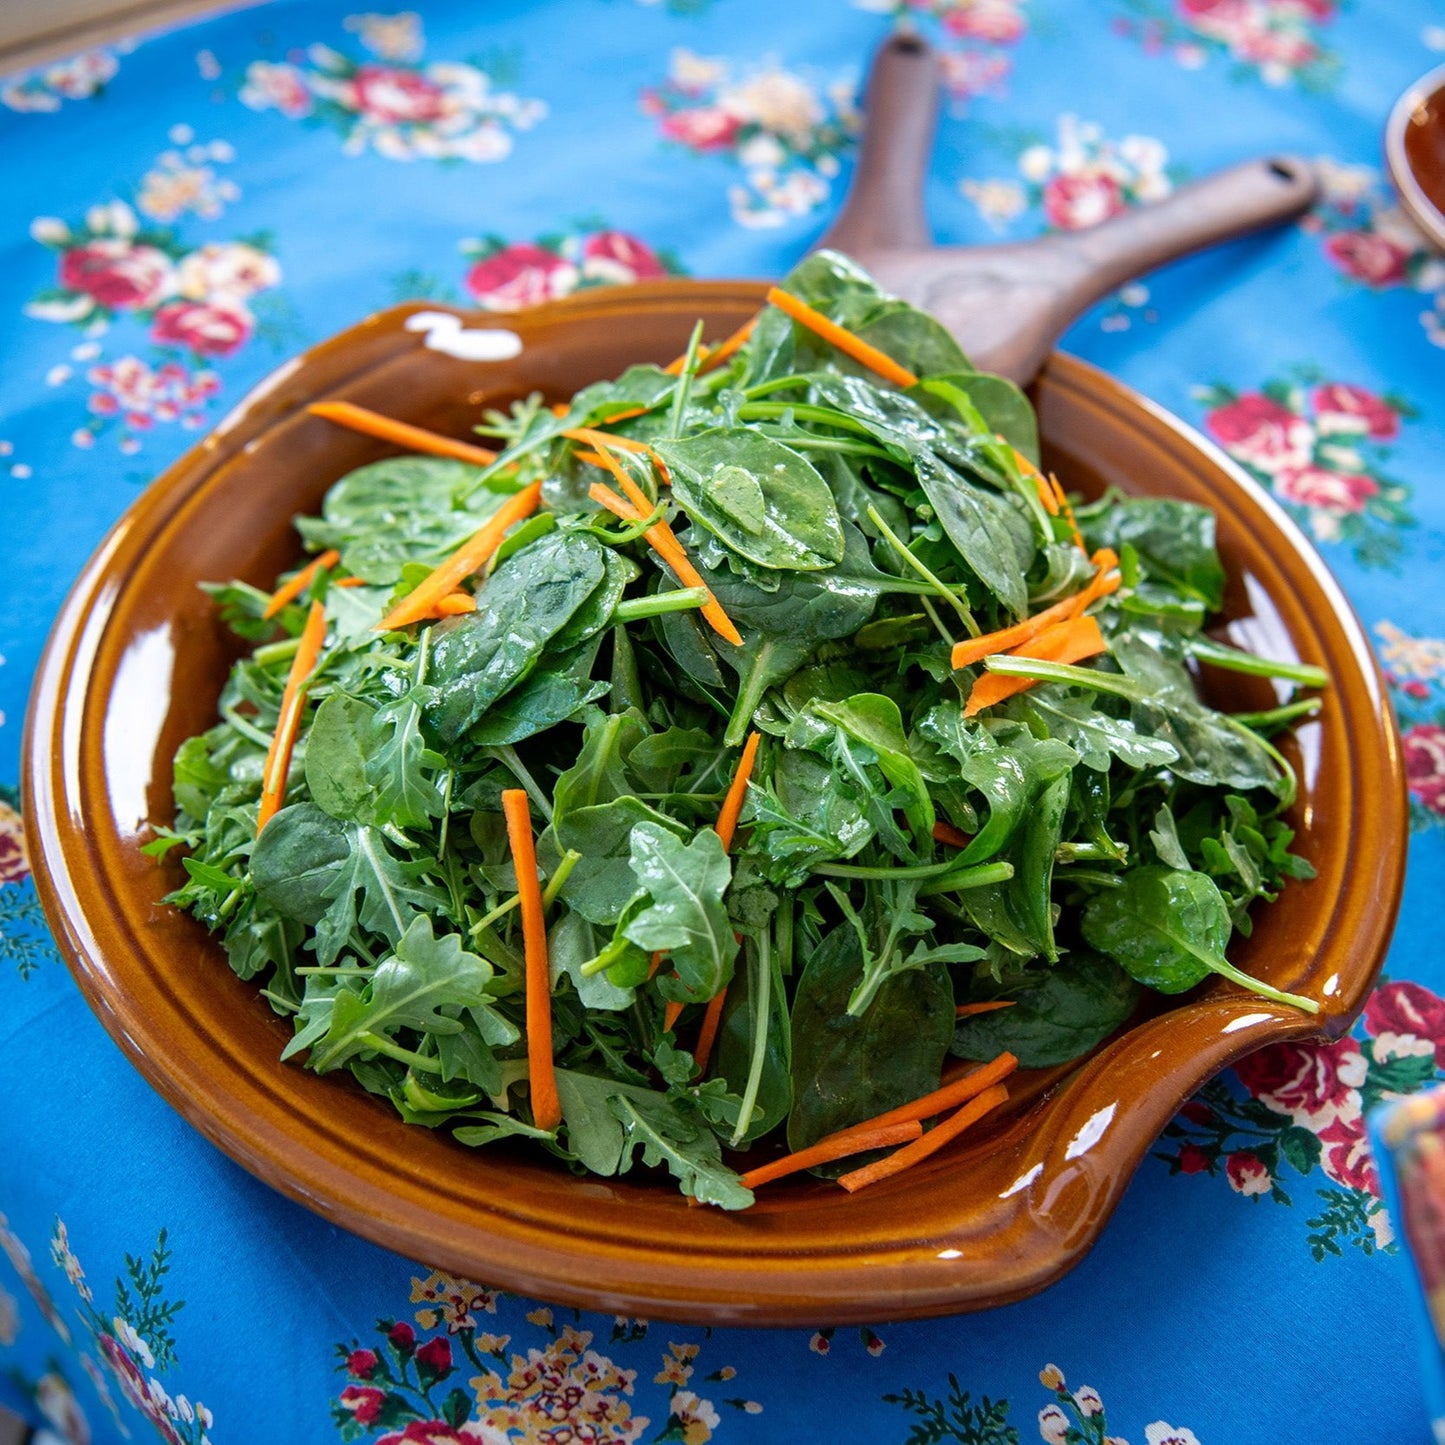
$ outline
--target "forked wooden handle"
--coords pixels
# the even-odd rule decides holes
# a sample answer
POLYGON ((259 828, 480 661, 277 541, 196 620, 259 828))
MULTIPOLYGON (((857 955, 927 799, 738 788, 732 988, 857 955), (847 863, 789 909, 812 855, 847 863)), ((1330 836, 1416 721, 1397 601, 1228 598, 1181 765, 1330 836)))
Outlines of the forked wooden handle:
POLYGON ((1087 287, 1093 299, 1136 276, 1201 248, 1293 219, 1309 208, 1318 195, 1318 182, 1311 166, 1300 158, 1284 155, 1248 161, 1184 186, 1164 200, 1129 210, 1095 227, 1055 238, 1055 249, 1069 251, 1087 267, 1087 287))
POLYGON ((844 206, 819 244, 852 255, 867 264, 867 257, 881 250, 929 247, 932 240, 924 208, 925 186, 937 117, 940 77, 938 54, 920 37, 906 33, 892 35, 878 50, 871 68, 864 103, 865 124, 856 171, 844 206))

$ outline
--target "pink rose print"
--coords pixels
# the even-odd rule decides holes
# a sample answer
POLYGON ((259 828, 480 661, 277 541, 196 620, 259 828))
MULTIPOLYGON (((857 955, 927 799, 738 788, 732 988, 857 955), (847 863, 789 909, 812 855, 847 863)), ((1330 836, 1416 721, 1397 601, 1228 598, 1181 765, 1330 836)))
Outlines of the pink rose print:
POLYGON ((346 1358, 346 1371, 355 1378, 368 1379, 375 1371, 379 1362, 378 1354, 369 1349, 362 1348, 351 1351, 346 1358))
POLYGON ((1275 401, 1259 393, 1246 393, 1234 401, 1211 412, 1206 422, 1209 431, 1231 454, 1265 472, 1274 473, 1286 467, 1303 467, 1310 461, 1313 432, 1307 420, 1275 401))
POLYGON ((1290 1117, 1296 1124, 1317 1133, 1339 1120, 1350 1124, 1360 1119, 1362 1106, 1359 1090, 1365 1081, 1368 1063, 1356 1040, 1348 1036, 1325 1045, 1274 1044, 1237 1062, 1236 1071, 1248 1092, 1275 1111, 1290 1117))
POLYGON ((1359 473, 1339 472, 1311 465, 1302 467, 1286 467, 1276 472, 1275 485, 1279 495, 1302 506, 1340 514, 1358 513, 1363 511, 1368 501, 1379 494, 1380 487, 1373 477, 1359 473))
POLYGON ((538 245, 520 244, 506 247, 475 264, 466 275, 465 285, 476 301, 487 310, 507 311, 568 295, 577 286, 578 269, 572 262, 538 245))
POLYGON ((175 274, 171 261, 162 251, 147 245, 133 245, 127 238, 101 237, 63 252, 58 278, 64 290, 86 294, 98 305, 111 310, 136 310, 152 307, 174 287, 175 274))
POLYGON ((1320 1139, 1324 1149, 1321 1162, 1326 1173, 1344 1187, 1378 1196, 1380 1191, 1378 1177, 1372 1158, 1363 1120, 1358 1118, 1353 1120, 1338 1119, 1320 1132, 1320 1139))
POLYGON ((340 1393, 339 1399, 341 1404, 354 1415, 357 1424, 364 1426, 374 1424, 388 1398, 382 1390, 365 1386, 346 1386, 340 1393))
POLYGON ((603 283, 620 284, 663 277, 669 272, 655 253, 637 238, 620 231, 606 230, 589 235, 582 244, 582 274, 603 283))
MULTIPOLYGON (((388 1433, 377 1440, 377 1445, 490 1445, 490 1441, 501 1437, 484 1430, 480 1423, 472 1421, 455 1428, 443 1420, 411 1420, 402 1431, 388 1433)), ((569 1429, 568 1434, 571 1438, 581 1439, 586 1437, 573 1434, 569 1429)))
POLYGON ((435 1377, 442 1377, 452 1370, 452 1351, 449 1339, 444 1336, 438 1336, 429 1340, 417 1349, 415 1357, 419 1367, 435 1377))
POLYGON ((31 874, 22 820, 18 811, 7 802, 0 800, 0 886, 23 883, 31 874))
POLYGON ((1123 192, 1118 182, 1108 175, 1097 171, 1078 174, 1060 174, 1049 180, 1043 190, 1043 204, 1046 217, 1051 225, 1062 230, 1077 230, 1096 225, 1123 211, 1126 207, 1123 192))
POLYGON ((415 1347, 416 1338, 414 1329, 408 1322, 398 1321, 391 1326, 387 1333, 388 1342, 397 1350, 409 1354, 415 1347))
POLYGON ((1373 287, 1381 288, 1401 284, 1407 279, 1407 264, 1411 258, 1410 252, 1390 238, 1371 231, 1337 231, 1326 238, 1324 248, 1331 260, 1349 275, 1373 287))
POLYGON ((675 111, 660 118, 660 128, 666 137, 692 149, 704 152, 725 151, 734 144, 742 127, 742 120, 721 107, 701 107, 675 111))
POLYGON ((1426 809, 1435 814, 1445 817, 1445 728, 1435 723, 1418 723, 1406 730, 1402 737, 1409 787, 1426 809))
POLYGON ((1375 440, 1387 440, 1396 437, 1399 429, 1399 414, 1385 400, 1364 388, 1344 383, 1336 382, 1316 387, 1312 398, 1318 428, 1323 432, 1360 432, 1375 440))
POLYGON ((1269 1193, 1273 1185, 1269 1171, 1255 1153, 1247 1151, 1237 1151, 1229 1155, 1226 1161, 1226 1175, 1231 1186, 1237 1192, 1249 1196, 1269 1193))
POLYGON ((249 312, 237 303, 217 298, 209 303, 182 301, 169 302, 157 310, 152 321, 151 335, 158 343, 185 346, 198 356, 230 356, 244 344, 254 330, 254 320, 249 312))
POLYGON ((1202 1150, 1191 1144, 1187 1144, 1182 1147, 1179 1157, 1179 1166, 1182 1173, 1191 1174, 1208 1171, 1210 1167, 1210 1161, 1208 1155, 1202 1150))
POLYGON ((947 32, 958 37, 1003 45, 1016 43, 1024 34, 1025 22, 1017 0, 973 0, 973 2, 952 7, 943 12, 940 23, 947 32))
POLYGON ((375 65, 362 65, 352 79, 355 108, 371 121, 380 124, 427 123, 439 120, 445 115, 445 91, 417 71, 375 65))
MULTIPOLYGON (((1391 981, 1377 988, 1365 1006, 1364 1025, 1367 1034, 1377 1038, 1391 1036, 1415 1038, 1430 1042, 1434 1047, 1437 1065, 1445 1067, 1445 1000, 1423 986, 1407 981, 1391 981)), ((1445 729, 1437 729, 1441 734, 1442 776, 1445 776, 1445 729)))
POLYGON ((313 107, 312 95, 303 73, 296 66, 256 61, 248 67, 246 84, 239 96, 243 103, 255 110, 273 108, 289 119, 300 119, 310 114, 313 107))

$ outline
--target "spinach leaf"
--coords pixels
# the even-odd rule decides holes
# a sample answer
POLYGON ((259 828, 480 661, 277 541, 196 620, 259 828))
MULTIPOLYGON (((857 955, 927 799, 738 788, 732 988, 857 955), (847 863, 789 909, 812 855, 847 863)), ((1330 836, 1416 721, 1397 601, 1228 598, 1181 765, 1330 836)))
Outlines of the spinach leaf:
POLYGON ((305 761, 307 788, 313 801, 332 817, 343 820, 362 818, 373 822, 375 791, 367 772, 375 707, 343 692, 333 692, 317 707, 307 739, 305 761))
POLYGON ((1140 986, 1111 959, 1087 950, 1074 950, 1054 966, 1022 974, 1003 976, 1000 993, 1013 1000, 1012 1007, 959 1020, 950 1050, 962 1058, 988 1060, 1006 1050, 1016 1055, 1022 1068, 1044 1068, 1066 1063, 1087 1054, 1126 1022, 1138 1004, 1140 986))
POLYGON ((804 456, 748 426, 708 431, 685 439, 658 441, 653 445, 673 475, 673 495, 691 517, 740 555, 760 565, 787 571, 814 571, 834 565, 844 557, 844 540, 834 498, 824 479, 804 456))
POLYGON ((831 1133, 922 1096, 938 1086, 941 1069, 953 1031, 953 993, 946 966, 937 964, 896 976, 881 985, 871 1007, 860 1018, 848 1014, 848 1000, 862 979, 863 955, 853 930, 845 924, 826 935, 812 952, 797 983, 791 1018, 793 1102, 786 1135, 790 1149, 804 1148, 831 1133))
POLYGON ((1216 522, 1213 513, 1201 506, 1173 499, 1112 498, 1097 512, 1091 509, 1079 518, 1091 550, 1107 545, 1119 553, 1126 544, 1134 549, 1148 578, 1164 583, 1185 596, 1199 599, 1210 611, 1218 611, 1223 601, 1225 575, 1215 547, 1216 522))
POLYGON ((479 611, 436 628, 430 682, 436 689, 436 700, 427 710, 428 721, 444 742, 454 742, 481 718, 492 704, 532 670, 545 647, 604 580, 603 547, 585 533, 560 530, 547 535, 500 566, 487 582, 479 611))
MULTIPOLYGON (((931 380, 943 382, 965 393, 985 419, 989 428, 1037 465, 1039 458, 1037 417, 1025 394, 1015 383, 1004 377, 971 369, 926 373, 931 380)), ((957 416, 956 410, 937 393, 918 388, 907 393, 925 409, 936 415, 957 416)))
POLYGON ((483 524, 506 496, 475 485, 482 474, 478 467, 453 459, 423 456, 405 456, 381 460, 350 472, 328 490, 320 519, 298 518, 296 527, 313 547, 338 547, 343 568, 368 582, 390 586, 398 581, 406 562, 435 563, 483 524), (460 506, 453 500, 458 493, 469 494, 460 506))

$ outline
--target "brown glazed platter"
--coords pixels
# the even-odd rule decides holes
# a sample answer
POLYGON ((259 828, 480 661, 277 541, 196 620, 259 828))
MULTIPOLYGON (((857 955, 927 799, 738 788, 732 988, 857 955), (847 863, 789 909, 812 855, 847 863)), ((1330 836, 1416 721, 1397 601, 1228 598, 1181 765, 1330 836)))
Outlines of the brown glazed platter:
POLYGON ((1386 127, 1385 148, 1388 169, 1405 211, 1438 250, 1445 251, 1445 65, 1424 76, 1403 94, 1393 108, 1386 127))
MULTIPOLYGON (((1315 1019, 1215 982, 1134 1023, 1080 1064, 1021 1078, 1008 1114, 899 1178, 853 1196, 819 1181, 779 1186, 743 1215, 689 1208, 668 1181, 579 1179, 539 1154, 463 1148, 445 1135, 404 1124, 386 1105, 337 1075, 319 1077, 278 1060, 290 1031, 197 923, 158 902, 181 874, 140 854, 150 821, 171 817, 171 754, 180 740, 210 724, 234 648, 197 583, 239 576, 264 587, 301 552, 290 518, 315 509, 331 481, 389 448, 306 415, 307 402, 339 397, 461 437, 482 409, 540 390, 550 401, 638 361, 662 361, 678 353, 699 316, 710 338, 728 333, 760 305, 757 283, 671 281, 590 292, 503 319, 406 305, 370 318, 286 365, 135 502, 87 565, 58 618, 37 678, 26 737, 26 818, 43 905, 82 990, 112 1035, 159 1092, 206 1136, 255 1175, 339 1225, 428 1264, 530 1295, 618 1314, 744 1325, 872 1322, 986 1308, 1025 1297, 1062 1276, 1098 1238, 1141 1158, 1182 1101, 1229 1062, 1267 1043, 1339 1036, 1364 1004, 1390 936, 1403 880, 1407 812, 1397 734, 1363 631, 1336 583, 1276 504, 1210 445, 1159 408, 1077 359, 1053 354, 1035 385, 1047 461, 1071 487, 1179 497, 1213 506, 1229 580, 1226 637, 1255 651, 1324 665, 1334 679, 1322 715, 1298 731, 1298 846, 1319 871, 1314 883, 1290 885, 1233 952, 1238 966, 1324 1003, 1315 1019)), ((1237 709, 1272 705, 1271 683, 1223 674, 1206 680, 1214 702, 1237 709)))

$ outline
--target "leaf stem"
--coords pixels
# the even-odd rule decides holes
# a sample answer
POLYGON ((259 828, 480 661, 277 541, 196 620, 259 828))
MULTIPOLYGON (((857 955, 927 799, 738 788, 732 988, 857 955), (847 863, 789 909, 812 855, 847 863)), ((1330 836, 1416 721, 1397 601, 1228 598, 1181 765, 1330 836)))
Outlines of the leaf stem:
POLYGON ((1187 646, 1191 654, 1199 661, 1238 673, 1282 679, 1306 688, 1323 688, 1328 686, 1330 679, 1327 671, 1314 665, 1263 658, 1230 646, 1223 645, 1203 636, 1196 636, 1188 639, 1187 646))
POLYGON ((620 601, 615 606, 611 620, 613 624, 622 624, 667 613, 698 609, 705 605, 709 597, 708 591, 704 586, 678 589, 620 601))
POLYGON ((1000 861, 986 864, 972 866, 927 882, 919 889, 919 896, 924 897, 976 888, 1009 881, 1014 875, 1014 864, 1000 861))
POLYGON ((264 667, 268 667, 274 662, 290 659, 299 650, 301 639, 299 635, 283 639, 257 648, 251 655, 250 661, 264 667))
POLYGON ((698 362, 698 351, 703 330, 703 323, 700 319, 695 325, 686 350, 682 369, 675 388, 669 420, 668 437, 675 439, 680 436, 683 416, 696 373, 698 362))
POLYGON ((1299 720, 1316 717, 1323 708, 1323 700, 1317 697, 1298 701, 1262 712, 1230 714, 1234 720, 1255 732, 1280 728, 1299 720))
POLYGON ((731 1143, 735 1149, 741 1145, 755 1110, 766 1058, 766 1049, 770 1026, 772 971, 770 952, 771 931, 765 928, 758 935, 756 962, 757 977, 750 1001, 754 1030, 753 1047, 749 1070, 731 1143))
POLYGON ((1246 989, 1263 997, 1282 1004, 1298 1008, 1312 1015, 1319 1013, 1321 1006, 1318 1001, 1304 996, 1277 989, 1238 969, 1226 959, 1212 955, 1206 960, 1211 970, 1246 989))
POLYGON ((871 502, 865 511, 869 519, 895 549, 903 560, 953 606, 969 635, 974 638, 980 635, 980 630, 967 605, 919 559, 888 525, 871 502))
POLYGON ((555 899, 582 855, 579 851, 569 848, 562 857, 543 891, 543 907, 549 906, 555 899))

